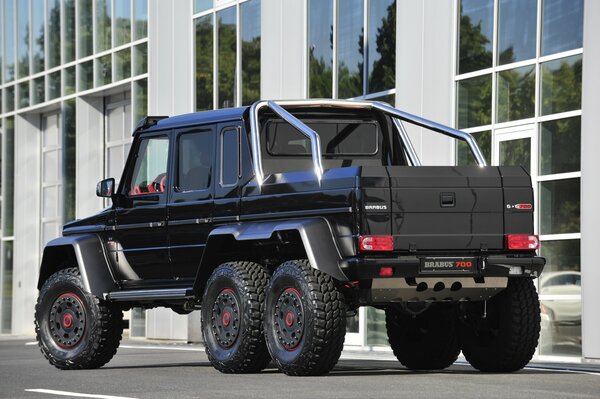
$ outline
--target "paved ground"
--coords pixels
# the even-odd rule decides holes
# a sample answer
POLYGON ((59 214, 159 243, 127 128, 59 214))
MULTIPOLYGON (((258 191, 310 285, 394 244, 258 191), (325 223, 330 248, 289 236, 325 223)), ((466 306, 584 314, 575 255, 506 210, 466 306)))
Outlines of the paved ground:
POLYGON ((464 364, 457 364, 442 372, 430 373, 417 373, 408 371, 395 361, 379 360, 390 355, 358 355, 345 353, 333 372, 326 377, 288 377, 271 368, 257 375, 224 375, 213 369, 208 362, 202 348, 197 346, 149 343, 137 341, 124 341, 115 358, 106 366, 98 370, 72 371, 61 371, 51 367, 31 340, 0 339, 0 398, 61 398, 52 393, 27 390, 52 390, 66 392, 68 397, 82 397, 81 394, 98 395, 87 397, 110 398, 316 398, 524 398, 600 398, 600 368, 573 366, 581 370, 554 370, 552 365, 535 365, 515 374, 482 374, 464 364))

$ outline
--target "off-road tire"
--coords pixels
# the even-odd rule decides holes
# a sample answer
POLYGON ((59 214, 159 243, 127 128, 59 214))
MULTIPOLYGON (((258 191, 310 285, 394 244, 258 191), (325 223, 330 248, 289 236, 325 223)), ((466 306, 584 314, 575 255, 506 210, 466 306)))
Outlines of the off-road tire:
POLYGON ((412 370, 439 370, 447 368, 455 362, 460 352, 457 328, 457 317, 456 306, 451 304, 432 304, 425 312, 413 316, 395 307, 386 308, 386 324, 389 342, 394 354, 401 364, 412 370))
POLYGON ((65 268, 51 275, 45 282, 40 290, 35 310, 35 328, 37 340, 42 353, 51 364, 60 369, 91 369, 98 368, 109 362, 116 353, 122 336, 123 326, 123 315, 121 310, 114 305, 96 297, 86 291, 78 268, 65 268), (73 333, 75 344, 71 345, 66 342, 59 342, 63 337, 55 337, 56 328, 52 318, 57 312, 53 307, 57 304, 61 297, 69 297, 69 301, 83 308, 81 315, 83 333, 77 338, 73 333))
POLYGON ((286 374, 291 376, 322 375, 332 370, 341 355, 346 331, 345 302, 332 277, 325 273, 311 267, 309 261, 305 259, 287 261, 280 265, 272 275, 267 294, 265 314, 265 332, 268 349, 278 368, 286 374), (289 341, 282 339, 282 327, 277 326, 283 320, 294 328, 299 328, 301 332, 289 341), (290 310, 287 315, 277 313, 285 301, 290 301, 290 310))
POLYGON ((218 370, 224 373, 256 373, 267 367, 270 362, 270 357, 265 344, 263 329, 263 312, 266 286, 268 285, 269 276, 263 267, 259 264, 251 262, 227 262, 217 267, 209 278, 204 292, 201 312, 202 322, 202 329, 207 355, 212 365, 218 370), (234 309, 229 308, 227 327, 222 324, 224 313, 213 320, 213 313, 218 312, 220 308, 220 299, 235 303, 234 309), (231 342, 223 342, 226 338, 224 331, 216 332, 219 326, 227 328, 236 337, 230 336, 231 342))
POLYGON ((511 372, 519 370, 526 366, 533 356, 538 343, 540 328, 540 307, 537 293, 531 279, 525 278, 509 278, 507 288, 487 301, 485 320, 482 316, 484 312, 483 303, 470 304, 465 313, 461 325, 461 347, 466 360, 476 369, 486 372, 511 372))

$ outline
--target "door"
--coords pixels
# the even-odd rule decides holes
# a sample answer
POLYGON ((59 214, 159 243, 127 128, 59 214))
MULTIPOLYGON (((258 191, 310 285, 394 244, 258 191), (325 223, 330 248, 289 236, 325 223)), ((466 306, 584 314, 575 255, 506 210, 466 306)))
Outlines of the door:
POLYGON ((168 222, 170 254, 174 277, 183 283, 194 279, 206 244, 208 234, 211 228, 214 205, 214 185, 215 135, 216 131, 213 125, 185 129, 175 132, 173 141, 175 161, 171 167, 171 174, 175 179, 171 187, 170 201, 168 205, 169 222, 168 222))
POLYGON ((123 197, 115 209, 115 229, 112 239, 117 243, 118 259, 118 268, 122 278, 132 284, 139 280, 165 280, 173 278, 169 260, 166 221, 167 189, 170 179, 167 173, 169 153, 169 136, 163 133, 141 138, 135 142, 135 155, 128 164, 124 175, 120 193, 123 197))

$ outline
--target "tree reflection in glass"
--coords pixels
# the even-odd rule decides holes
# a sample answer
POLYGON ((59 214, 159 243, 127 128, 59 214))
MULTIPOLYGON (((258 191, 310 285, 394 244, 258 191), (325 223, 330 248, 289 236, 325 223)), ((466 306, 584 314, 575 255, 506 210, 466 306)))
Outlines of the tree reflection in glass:
POLYGON ((527 66, 500 72, 498 73, 497 90, 497 123, 533 117, 535 112, 535 66, 527 66))
POLYGON ((459 74, 466 73, 491 67, 492 63, 493 16, 494 0, 461 0, 460 5, 459 74))
POLYGON ((499 144, 499 166, 522 166, 529 174, 531 167, 531 138, 523 138, 519 139, 502 141, 499 144))
POLYGON ((396 0, 370 0, 369 5, 368 58, 367 72, 368 78, 368 93, 374 93, 395 88, 395 65, 396 43, 396 0))
POLYGON ((213 109, 213 15, 209 14, 195 20, 195 73, 196 95, 196 111, 213 109))
POLYGON ((580 170, 581 136, 581 117, 569 118, 545 122, 540 124, 540 174, 544 175, 551 174, 572 172, 580 170))
POLYGON ((490 124, 491 120, 492 90, 492 76, 489 74, 482 76, 461 80, 456 84, 458 85, 457 92, 457 120, 459 129, 490 124))
POLYGON ((581 109, 582 59, 581 55, 574 56, 546 62, 541 65, 541 110, 543 115, 581 109))
POLYGON ((309 0, 309 39, 308 43, 309 69, 309 97, 316 98, 332 98, 332 92, 333 47, 333 0, 309 0))
POLYGON ((363 4, 363 0, 346 0, 338 11, 338 98, 349 98, 363 95, 363 77, 364 55, 363 34, 364 36, 363 17, 364 11, 363 4))

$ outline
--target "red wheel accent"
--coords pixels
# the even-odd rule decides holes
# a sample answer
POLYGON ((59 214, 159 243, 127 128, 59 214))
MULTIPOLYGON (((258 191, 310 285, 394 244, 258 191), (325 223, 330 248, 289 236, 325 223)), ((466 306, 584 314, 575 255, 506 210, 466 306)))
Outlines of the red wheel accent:
POLYGON ((227 349, 234 345, 240 333, 240 308, 237 296, 232 288, 224 288, 216 297, 212 307, 210 324, 212 333, 216 341, 222 348, 227 349))
POLYGON ((69 327, 72 325, 73 321, 73 319, 71 315, 69 314, 65 314, 63 317, 63 326, 68 328, 69 327))
POLYGON ((286 315, 285 321, 287 326, 290 327, 294 324, 294 316, 292 312, 288 312, 286 315))
POLYGON ((295 287, 287 287, 280 295, 276 303, 276 308, 274 314, 274 322, 277 338, 281 346, 288 351, 293 351, 297 349, 302 341, 304 330, 304 311, 301 298, 301 294, 295 287))
POLYGON ((225 311, 227 312, 224 312, 222 318, 222 322, 224 326, 229 326, 231 320, 231 316, 229 312, 225 311))
POLYGON ((49 327, 54 341, 60 348, 69 349, 78 345, 82 339, 86 328, 86 314, 83 302, 79 296, 71 292, 68 292, 61 295, 55 300, 50 310, 49 327))

